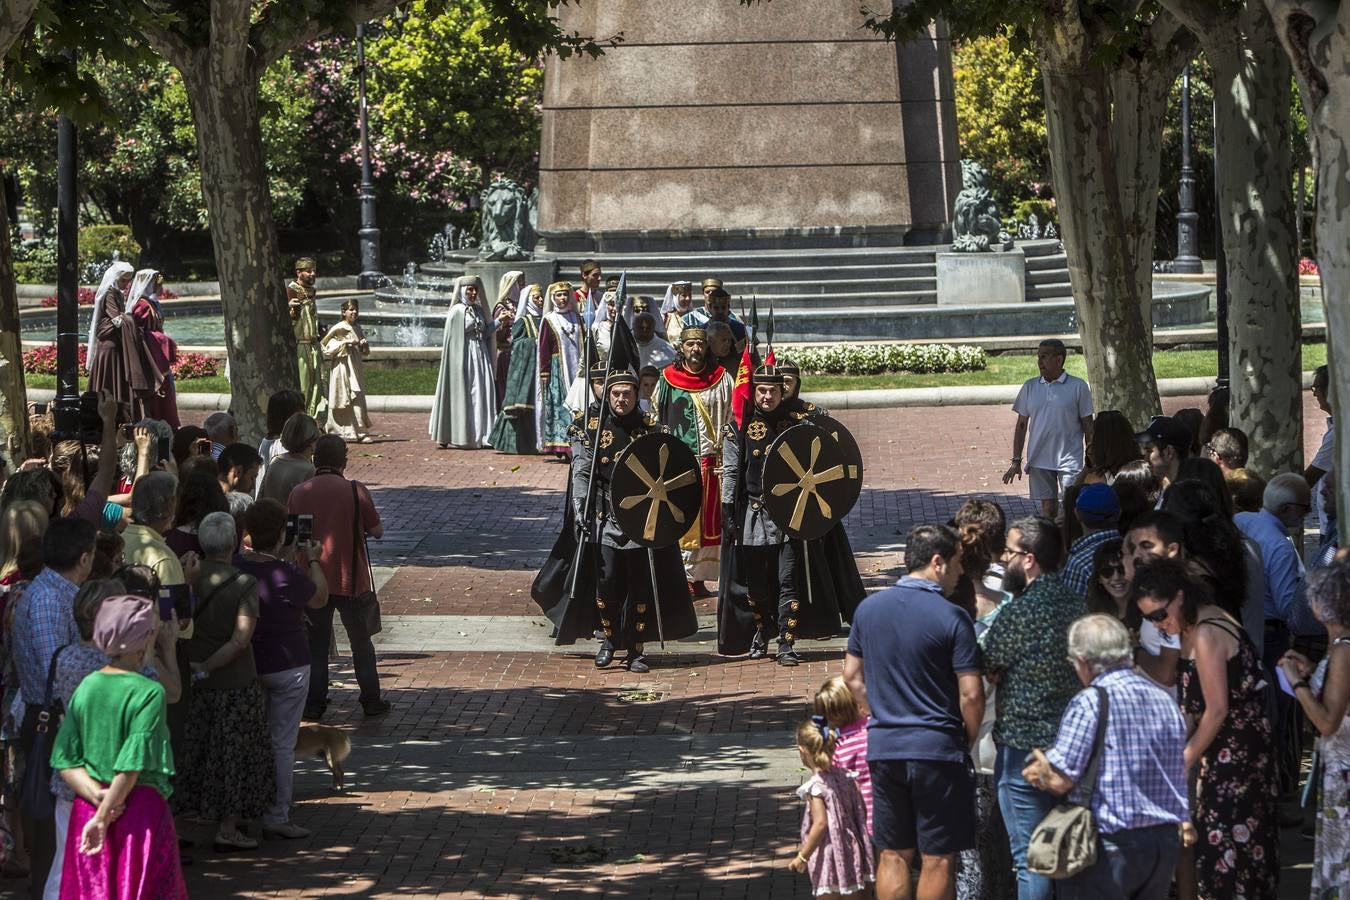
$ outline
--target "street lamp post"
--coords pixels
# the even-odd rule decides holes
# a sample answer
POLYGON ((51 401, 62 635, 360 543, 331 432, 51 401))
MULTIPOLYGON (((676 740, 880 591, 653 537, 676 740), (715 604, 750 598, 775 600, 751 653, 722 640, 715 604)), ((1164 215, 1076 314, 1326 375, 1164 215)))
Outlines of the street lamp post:
POLYGON ((1214 140, 1213 155, 1215 199, 1215 275, 1217 366, 1217 388, 1228 388, 1230 384, 1229 307, 1228 279, 1223 221, 1225 214, 1221 185, 1222 176, 1219 165, 1217 88, 1216 88, 1214 109, 1214 140))
POLYGON ((1179 209, 1176 217, 1177 237, 1177 253, 1173 266, 1173 272, 1184 274, 1200 274, 1204 269, 1198 253, 1198 225, 1199 215, 1196 209, 1195 187, 1196 183, 1191 153, 1190 86, 1189 63, 1182 73, 1181 112, 1181 164, 1179 180, 1179 209))
POLYGON ((358 232, 362 270, 357 281, 362 290, 372 290, 383 277, 380 271, 380 232, 376 224, 375 194, 371 170, 371 155, 368 128, 368 110, 366 86, 365 38, 366 28, 364 22, 357 27, 357 67, 359 91, 359 129, 361 148, 361 180, 358 194, 360 205, 361 226, 358 232))
MULTIPOLYGON (((80 398, 78 375, 78 352, 80 341, 78 322, 78 215, 77 192, 77 134, 75 124, 68 115, 60 114, 57 126, 57 367, 57 388, 53 412, 55 431, 67 437, 78 436, 80 429, 79 420, 80 398)), ((74 57, 73 51, 66 51, 73 67, 74 57)))

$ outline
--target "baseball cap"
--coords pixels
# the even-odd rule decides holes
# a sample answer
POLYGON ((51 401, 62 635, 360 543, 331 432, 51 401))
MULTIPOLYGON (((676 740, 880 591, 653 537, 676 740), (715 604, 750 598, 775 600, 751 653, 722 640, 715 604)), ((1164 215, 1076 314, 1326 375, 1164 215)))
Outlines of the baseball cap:
POLYGON ((1143 443, 1154 443, 1172 447, 1183 451, 1192 444, 1193 437, 1189 428, 1171 416, 1155 416, 1151 420, 1145 430, 1135 435, 1137 441, 1143 443))
POLYGON ((1114 525, 1118 522, 1120 511, 1120 504, 1115 492, 1109 485, 1102 483, 1096 483, 1083 486, 1078 495, 1075 506, 1080 521, 1086 526, 1114 525))

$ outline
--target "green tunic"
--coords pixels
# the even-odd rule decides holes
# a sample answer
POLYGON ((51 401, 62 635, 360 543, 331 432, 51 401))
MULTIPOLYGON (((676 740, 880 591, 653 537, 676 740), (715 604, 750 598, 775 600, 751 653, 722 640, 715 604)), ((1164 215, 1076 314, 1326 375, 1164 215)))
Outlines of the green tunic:
POLYGON ((95 781, 107 785, 121 772, 139 772, 137 784, 152 787, 167 799, 172 793, 171 778, 175 772, 165 712, 164 689, 162 685, 137 673, 111 674, 96 671, 83 679, 75 691, 56 737, 50 765, 56 770, 83 767, 95 781))
POLYGON ((540 316, 526 314, 517 320, 512 329, 511 354, 503 403, 489 438, 489 444, 499 452, 526 455, 537 453, 535 413, 538 343, 540 316))

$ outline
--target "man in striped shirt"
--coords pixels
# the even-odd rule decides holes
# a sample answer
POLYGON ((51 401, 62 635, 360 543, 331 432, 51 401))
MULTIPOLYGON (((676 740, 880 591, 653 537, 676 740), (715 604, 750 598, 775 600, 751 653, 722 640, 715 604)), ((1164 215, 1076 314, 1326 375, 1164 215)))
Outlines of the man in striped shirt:
POLYGON ((1077 875, 1058 882, 1057 897, 1090 900, 1166 897, 1180 846, 1179 825, 1189 817, 1184 755, 1186 728, 1176 699, 1133 670, 1131 640, 1125 627, 1114 617, 1095 613, 1075 620, 1068 633, 1069 653, 1079 679, 1088 687, 1073 698, 1064 714, 1055 743, 1047 752, 1036 748, 1022 775, 1031 785, 1079 804, 1090 804, 1102 843, 1095 864, 1077 875), (1095 748, 1101 701, 1096 687, 1106 690, 1107 722, 1095 790, 1080 788, 1095 748))

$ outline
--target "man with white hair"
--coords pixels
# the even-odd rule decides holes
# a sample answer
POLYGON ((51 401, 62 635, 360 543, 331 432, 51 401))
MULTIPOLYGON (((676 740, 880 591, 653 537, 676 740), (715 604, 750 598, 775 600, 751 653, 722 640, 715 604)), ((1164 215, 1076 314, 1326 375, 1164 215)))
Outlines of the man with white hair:
POLYGON ((218 460, 225 447, 239 441, 239 435, 237 423, 233 416, 227 412, 216 412, 206 418, 203 427, 212 443, 211 455, 213 459, 218 460))
POLYGON ((1289 648, 1292 634, 1318 634, 1322 627, 1312 618, 1305 596, 1306 570, 1289 532, 1301 527, 1312 508, 1311 492, 1302 475, 1287 472, 1269 480, 1263 495, 1263 509, 1254 513, 1246 512, 1235 515, 1235 522, 1240 531, 1260 547, 1265 578, 1265 638, 1262 655, 1265 662, 1272 667, 1289 648))
POLYGON ((1166 897, 1179 852, 1179 825, 1189 818, 1184 752, 1187 728, 1175 699, 1133 670, 1131 638, 1127 630, 1116 618, 1101 613, 1077 618, 1068 631, 1069 654, 1078 678, 1087 688, 1076 695, 1064 713, 1054 745, 1046 752, 1036 748, 1022 774, 1028 783, 1057 796, 1067 795, 1071 803, 1090 805, 1101 842, 1095 863, 1075 876, 1057 881, 1057 897, 1093 900, 1166 897))

